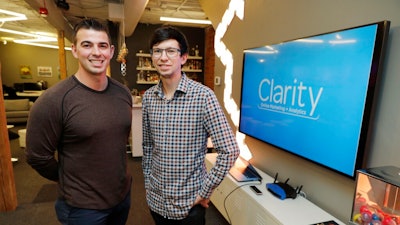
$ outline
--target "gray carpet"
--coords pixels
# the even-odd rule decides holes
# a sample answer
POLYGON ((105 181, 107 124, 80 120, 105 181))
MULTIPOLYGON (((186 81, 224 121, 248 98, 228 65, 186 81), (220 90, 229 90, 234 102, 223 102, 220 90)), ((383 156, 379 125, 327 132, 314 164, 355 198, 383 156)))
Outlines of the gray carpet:
MULTIPOLYGON (((38 175, 25 161, 24 149, 19 147, 19 139, 12 139, 10 143, 12 157, 18 158, 18 162, 13 163, 15 181, 17 194, 18 206, 15 211, 7 212, 0 212, 0 225, 59 225, 54 210, 54 204, 57 194, 57 187, 55 183, 47 180, 38 175)), ((135 158, 129 157, 128 164, 133 177, 133 185, 131 193, 131 208, 127 223, 127 225, 154 225, 146 203, 145 196, 144 182, 141 165, 141 158, 135 158)), ((212 204, 206 214, 206 225, 229 225, 212 204)), ((17 134, 18 129, 23 129, 26 127, 17 125, 9 130, 17 134)))
POLYGON ((57 184, 44 184, 40 189, 38 193, 34 199, 32 203, 38 203, 51 202, 55 202, 55 201, 57 198, 57 184))

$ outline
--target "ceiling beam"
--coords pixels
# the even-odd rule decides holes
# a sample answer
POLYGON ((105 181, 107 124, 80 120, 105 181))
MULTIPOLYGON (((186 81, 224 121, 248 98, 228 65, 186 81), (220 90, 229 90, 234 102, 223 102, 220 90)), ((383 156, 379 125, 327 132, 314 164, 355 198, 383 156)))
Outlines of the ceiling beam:
POLYGON ((125 0, 124 3, 124 11, 125 19, 124 17, 125 25, 125 36, 129 37, 130 36, 132 35, 144 11, 146 6, 147 6, 148 0, 125 0))

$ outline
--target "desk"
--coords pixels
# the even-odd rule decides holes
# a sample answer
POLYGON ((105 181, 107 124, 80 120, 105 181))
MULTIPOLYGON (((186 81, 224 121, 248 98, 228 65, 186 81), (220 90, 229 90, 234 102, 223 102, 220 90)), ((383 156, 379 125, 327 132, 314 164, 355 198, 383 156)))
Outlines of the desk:
POLYGON ((22 92, 16 92, 16 95, 19 97, 28 98, 29 100, 34 102, 44 91, 26 91, 22 92))
MULTIPOLYGON (((256 168, 259 173, 263 177, 262 184, 258 182, 254 182, 238 183, 228 174, 219 186, 215 190, 211 198, 212 202, 225 218, 229 222, 233 225, 262 225, 266 224, 271 225, 309 225, 323 222, 333 220, 339 224, 344 225, 344 223, 301 196, 299 196, 295 199, 291 199, 281 200, 271 194, 266 188, 266 183, 272 183, 274 179, 256 168), (255 185, 262 191, 263 195, 257 195, 250 189, 249 185, 255 185)), ((208 153, 206 156, 206 164, 208 171, 215 164, 217 153, 208 153)))
MULTIPOLYGON (((22 92, 16 92, 17 97, 20 98, 27 98, 31 101, 33 102, 45 91, 26 91, 22 92)), ((3 95, 6 99, 9 95, 8 93, 4 93, 3 95)))

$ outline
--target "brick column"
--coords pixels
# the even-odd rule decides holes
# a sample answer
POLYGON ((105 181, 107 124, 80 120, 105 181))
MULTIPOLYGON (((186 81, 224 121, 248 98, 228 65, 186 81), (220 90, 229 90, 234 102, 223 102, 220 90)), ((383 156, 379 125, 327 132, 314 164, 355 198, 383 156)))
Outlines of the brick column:
POLYGON ((204 75, 204 84, 212 89, 214 89, 214 75, 215 59, 214 40, 215 32, 214 27, 210 26, 206 28, 205 29, 205 46, 204 75))

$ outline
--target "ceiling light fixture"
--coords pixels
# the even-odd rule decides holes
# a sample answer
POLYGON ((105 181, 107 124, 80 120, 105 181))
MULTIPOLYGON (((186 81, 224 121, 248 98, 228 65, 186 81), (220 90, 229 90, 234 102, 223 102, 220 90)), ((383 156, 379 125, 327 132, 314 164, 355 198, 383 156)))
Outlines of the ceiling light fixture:
POLYGON ((44 6, 39 8, 39 12, 40 16, 45 17, 47 17, 48 13, 48 11, 46 7, 46 3, 45 0, 43 0, 44 5, 42 5, 44 6))
MULTIPOLYGON (((20 44, 22 44, 34 46, 48 48, 57 49, 60 47, 56 45, 43 44, 35 42, 37 41, 33 42, 32 42, 24 40, 14 40, 13 42, 20 44)), ((67 50, 71 51, 73 49, 70 47, 64 47, 65 50, 67 50)))
POLYGON ((27 17, 23 14, 10 11, 6 10, 0 9, 0 15, 3 14, 9 15, 9 17, 0 17, 0 22, 14 21, 21 20, 27 20, 27 17))
MULTIPOLYGON (((59 48, 58 45, 41 44, 40 42, 57 42, 57 38, 55 37, 42 35, 18 31, 8 29, 0 28, 0 32, 3 32, 15 34, 25 36, 33 37, 35 39, 22 39, 18 40, 10 38, 9 41, 13 41, 15 43, 29 45, 41 47, 57 49, 59 48)), ((71 47, 64 47, 65 50, 71 50, 71 47)))
POLYGON ((204 24, 211 24, 211 21, 207 20, 190 19, 179 18, 169 17, 160 17, 160 21, 174 22, 183 23, 187 23, 204 24))
MULTIPOLYGON (((9 33, 20 35, 32 37, 39 38, 43 37, 48 38, 48 36, 47 36, 36 34, 24 32, 13 30, 2 28, 0 28, 0 32, 4 32, 9 33)), ((56 40, 57 42, 57 38, 53 38, 56 40)))

